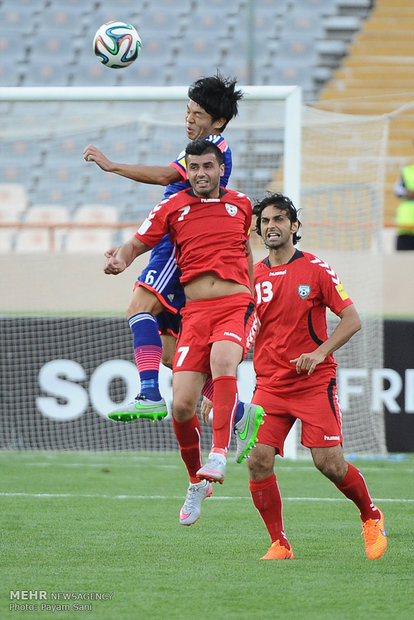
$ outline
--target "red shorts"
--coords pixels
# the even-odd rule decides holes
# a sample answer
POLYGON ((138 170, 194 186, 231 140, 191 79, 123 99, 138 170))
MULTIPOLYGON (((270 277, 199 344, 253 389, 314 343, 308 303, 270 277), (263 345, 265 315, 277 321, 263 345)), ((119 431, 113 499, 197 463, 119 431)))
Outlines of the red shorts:
POLYGON ((217 298, 198 300, 187 302, 181 312, 182 318, 182 327, 177 343, 176 351, 173 362, 173 372, 182 371, 192 371, 210 374, 210 356, 212 343, 225 340, 234 342, 243 347, 243 357, 253 343, 257 330, 257 318, 254 300, 248 293, 240 293, 217 298))
POLYGON ((336 386, 336 378, 328 378, 326 382, 313 385, 296 392, 287 392, 271 393, 258 388, 254 394, 252 402, 261 405, 266 413, 264 424, 259 427, 257 442, 275 447, 280 455, 283 456, 284 441, 296 419, 300 419, 302 424, 301 443, 306 447, 310 448, 335 446, 342 443, 342 416, 336 386))

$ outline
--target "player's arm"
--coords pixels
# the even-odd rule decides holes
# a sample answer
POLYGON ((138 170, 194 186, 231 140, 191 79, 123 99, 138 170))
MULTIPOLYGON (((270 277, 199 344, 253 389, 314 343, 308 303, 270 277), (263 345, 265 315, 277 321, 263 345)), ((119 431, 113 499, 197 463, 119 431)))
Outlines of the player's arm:
POLYGON ((180 181, 182 177, 177 169, 171 165, 161 166, 133 165, 114 162, 108 159, 99 149, 92 145, 88 145, 84 150, 83 154, 85 161, 93 161, 104 171, 120 175, 138 182, 157 185, 167 186, 168 184, 180 181))
POLYGON ((310 375, 313 373, 317 365, 323 362, 328 355, 334 352, 345 344, 355 333, 361 329, 361 320, 353 303, 346 307, 338 314, 340 321, 329 338, 313 351, 308 353, 303 353, 297 358, 289 361, 295 364, 297 373, 306 372, 310 375))
POLYGON ((253 297, 254 297, 255 293, 254 280, 254 268, 253 255, 249 239, 246 244, 246 249, 248 253, 248 265, 251 284, 251 289, 253 297))
POLYGON ((105 252, 106 261, 104 267, 104 273, 112 275, 117 275, 125 270, 134 261, 136 257, 150 250, 151 248, 135 237, 133 237, 118 248, 112 248, 105 252))

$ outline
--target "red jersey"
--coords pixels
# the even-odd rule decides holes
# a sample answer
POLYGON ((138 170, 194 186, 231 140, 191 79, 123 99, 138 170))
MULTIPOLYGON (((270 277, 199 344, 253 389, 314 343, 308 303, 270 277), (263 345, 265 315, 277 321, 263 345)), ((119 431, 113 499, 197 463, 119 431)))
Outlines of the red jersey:
POLYGON ((138 230, 135 236, 145 244, 152 247, 158 244, 165 234, 169 233, 171 241, 175 245, 177 262, 181 272, 180 282, 185 285, 198 276, 210 271, 218 275, 221 279, 234 281, 251 288, 246 245, 249 237, 252 214, 251 202, 246 195, 220 187, 220 198, 206 199, 195 196, 191 188, 177 193, 156 205, 138 230))
POLYGON ((328 264, 312 254, 296 250, 295 254, 287 264, 271 267, 267 258, 256 264, 254 270, 255 294, 260 328, 255 342, 254 361, 258 387, 271 392, 276 388, 300 390, 300 382, 308 381, 319 382, 323 373, 335 377, 336 365, 333 355, 329 355, 315 370, 311 376, 306 373, 296 374, 296 365, 289 362, 304 353, 309 353, 327 339, 327 330, 326 307, 337 315, 346 307, 353 303, 346 293, 337 275, 328 264))

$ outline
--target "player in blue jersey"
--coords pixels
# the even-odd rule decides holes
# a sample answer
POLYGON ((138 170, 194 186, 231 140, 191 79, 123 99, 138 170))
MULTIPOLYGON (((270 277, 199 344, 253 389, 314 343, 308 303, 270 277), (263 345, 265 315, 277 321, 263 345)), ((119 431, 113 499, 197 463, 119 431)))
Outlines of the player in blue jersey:
MULTIPOLYGON (((139 418, 160 419, 168 414, 165 401, 159 392, 159 369, 161 360, 167 366, 171 367, 180 325, 180 310, 185 302, 184 293, 179 281, 180 272, 176 264, 174 248, 167 234, 151 253, 149 264, 137 279, 131 301, 127 310, 127 319, 133 335, 135 357, 141 385, 140 392, 133 402, 115 409, 119 420, 131 420, 139 418)), ((229 121, 237 115, 239 102, 243 95, 242 90, 236 90, 236 80, 223 78, 218 72, 216 76, 198 78, 188 89, 188 100, 185 117, 186 136, 191 140, 202 138, 213 141, 222 152, 225 168, 220 184, 226 186, 231 173, 232 163, 231 151, 222 135, 229 121)), ((102 169, 140 182, 165 186, 164 198, 189 187, 183 151, 172 164, 164 166, 131 165, 112 162, 96 146, 90 145, 84 149, 84 160, 94 162, 102 169)))

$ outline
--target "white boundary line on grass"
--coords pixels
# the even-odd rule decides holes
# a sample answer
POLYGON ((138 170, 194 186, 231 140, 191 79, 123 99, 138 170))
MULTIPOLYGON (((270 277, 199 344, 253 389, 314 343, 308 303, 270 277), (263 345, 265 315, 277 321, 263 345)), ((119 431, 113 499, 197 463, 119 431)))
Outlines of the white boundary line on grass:
MULTIPOLYGON (((182 500, 182 496, 148 495, 118 495, 96 494, 55 493, 39 493, 17 492, 0 492, 0 497, 28 497, 44 499, 59 499, 74 498, 97 499, 124 500, 142 500, 146 501, 151 500, 182 500)), ((284 497, 283 501, 306 501, 329 502, 344 501, 343 497, 334 498, 302 497, 284 497)), ((251 501, 251 496, 224 496, 220 497, 212 497, 211 499, 218 501, 251 501)), ((379 503, 386 502, 409 503, 413 503, 414 499, 404 498, 374 498, 379 503)))
MULTIPOLYGON (((23 462, 24 466, 41 468, 43 467, 80 468, 84 468, 88 467, 93 468, 115 467, 111 459, 111 461, 99 463, 89 462, 82 462, 68 463, 47 461, 45 462, 23 462)), ((313 471, 317 471, 313 464, 305 465, 290 466, 283 463, 279 469, 280 472, 313 471)), ((391 472, 387 469, 387 473, 414 473, 414 468, 410 467, 404 467, 400 461, 393 461, 399 465, 391 472)), ((151 465, 161 469, 178 469, 182 467, 181 463, 173 464, 165 464, 152 462, 151 465)), ((368 460, 362 467, 363 471, 376 472, 384 472, 384 468, 379 466, 370 466, 368 460)), ((139 462, 135 462, 134 464, 140 466, 139 462)), ((136 461, 145 459, 133 459, 136 461)))

